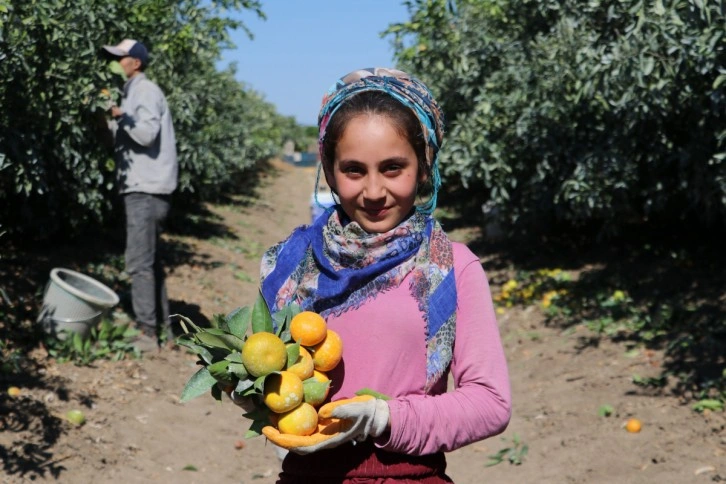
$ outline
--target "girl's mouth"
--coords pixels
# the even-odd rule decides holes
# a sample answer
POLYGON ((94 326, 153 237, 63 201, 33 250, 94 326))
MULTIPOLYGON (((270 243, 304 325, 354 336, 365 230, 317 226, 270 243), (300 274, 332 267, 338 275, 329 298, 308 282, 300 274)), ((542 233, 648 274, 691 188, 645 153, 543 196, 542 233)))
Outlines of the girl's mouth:
POLYGON ((387 209, 385 208, 372 209, 368 208, 369 209, 364 209, 367 214, 372 218, 378 218, 382 217, 387 213, 387 209))

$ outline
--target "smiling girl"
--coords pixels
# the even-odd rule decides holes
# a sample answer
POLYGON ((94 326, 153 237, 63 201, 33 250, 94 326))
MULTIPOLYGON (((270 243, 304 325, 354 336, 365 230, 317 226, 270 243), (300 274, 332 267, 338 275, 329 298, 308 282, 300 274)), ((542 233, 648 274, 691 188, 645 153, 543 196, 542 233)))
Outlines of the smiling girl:
POLYGON ((437 157, 443 138, 443 114, 424 84, 399 70, 377 68, 358 70, 340 79, 325 96, 319 118, 319 145, 325 179, 339 202, 307 226, 298 227, 287 240, 270 248, 262 260, 262 292, 273 314, 291 302, 321 314, 344 341, 343 361, 328 375, 333 380, 329 399, 342 401, 332 415, 345 420, 345 430, 324 441, 293 447, 284 460, 279 483, 372 482, 449 482, 444 453, 497 434, 506 429, 511 412, 508 372, 486 277, 478 258, 463 244, 452 242, 432 215, 440 184, 437 157), (391 399, 353 400, 356 390, 372 388, 391 399), (449 374, 455 388, 447 392, 449 374))

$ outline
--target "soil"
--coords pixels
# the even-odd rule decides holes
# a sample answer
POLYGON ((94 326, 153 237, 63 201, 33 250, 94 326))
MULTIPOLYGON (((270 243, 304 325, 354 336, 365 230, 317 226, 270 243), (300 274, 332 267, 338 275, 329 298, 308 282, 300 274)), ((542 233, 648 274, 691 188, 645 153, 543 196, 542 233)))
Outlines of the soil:
MULTIPOLYGON (((663 364, 663 354, 601 339, 597 345, 581 344, 591 336, 583 326, 564 330, 545 325, 542 311, 535 306, 509 309, 498 317, 509 364, 514 402, 512 422, 504 433, 447 454, 449 476, 458 484, 477 484, 485 482, 526 483, 700 483, 726 481, 726 419, 723 412, 697 413, 675 395, 653 394, 632 384, 632 375, 657 376, 663 364), (632 416, 644 423, 640 433, 628 433, 623 423, 632 416), (490 457, 508 448, 513 449, 500 463, 489 467, 490 457), (597 414, 602 405, 610 405, 614 412, 608 417, 597 414)), ((280 468, 279 460, 263 437, 244 439, 248 423, 235 405, 203 396, 182 404, 178 399, 185 382, 195 371, 195 358, 183 351, 169 349, 134 360, 113 361, 97 360, 90 368, 51 360, 40 348, 32 355, 38 363, 37 379, 18 383, 22 395, 11 400, 3 391, 1 408, 9 409, 7 415, 0 415, 0 482, 147 483, 273 483, 280 468), (63 416, 71 409, 82 409, 88 421, 82 426, 71 425, 63 416)), ((168 288, 173 310, 201 323, 219 313, 227 313, 238 306, 251 304, 256 296, 259 259, 263 249, 285 237, 293 227, 310 220, 310 196, 314 182, 314 169, 274 162, 272 171, 262 178, 256 197, 233 197, 228 203, 207 205, 205 238, 192 229, 164 235, 168 244, 187 255, 169 268, 168 288)), ((453 238, 466 241, 472 231, 458 228, 449 232, 453 238)), ((487 257, 482 253, 483 266, 493 281, 499 269, 487 266, 487 257)), ((125 313, 119 309, 114 316, 123 322, 125 313)), ((197 224, 200 219, 190 216, 189 225, 197 224)))

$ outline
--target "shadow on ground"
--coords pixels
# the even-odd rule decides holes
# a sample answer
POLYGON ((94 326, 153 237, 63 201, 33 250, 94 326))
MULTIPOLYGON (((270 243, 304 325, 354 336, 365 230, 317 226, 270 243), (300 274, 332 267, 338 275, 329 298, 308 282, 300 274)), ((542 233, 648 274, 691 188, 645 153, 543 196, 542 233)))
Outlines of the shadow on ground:
POLYGON ((580 350, 598 345, 603 337, 622 342, 627 346, 663 350, 666 356, 661 376, 641 383, 645 390, 654 391, 668 387, 673 393, 690 401, 712 398, 722 398, 726 391, 726 254, 722 247, 723 236, 716 234, 694 234, 687 236, 671 233, 632 233, 615 240, 593 244, 582 243, 578 235, 498 242, 476 237, 468 244, 483 260, 493 286, 501 286, 510 279, 535 278, 539 271, 559 269, 577 274, 573 280, 548 279, 536 288, 535 300, 550 291, 558 291, 557 300, 547 311, 549 325, 566 329, 583 324, 594 331, 594 335, 580 339, 580 350))

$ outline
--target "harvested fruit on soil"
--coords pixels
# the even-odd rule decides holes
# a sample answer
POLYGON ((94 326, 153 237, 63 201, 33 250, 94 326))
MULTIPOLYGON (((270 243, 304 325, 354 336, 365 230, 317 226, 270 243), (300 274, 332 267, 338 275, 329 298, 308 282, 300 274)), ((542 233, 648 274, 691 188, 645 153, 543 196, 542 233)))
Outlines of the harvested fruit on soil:
POLYGON ((283 370, 287 363, 287 354, 286 347, 282 340, 273 333, 262 332, 252 334, 248 337, 243 346, 241 353, 241 359, 244 366, 251 375, 258 377, 266 375, 275 371, 283 370))
POLYGON ((314 368, 320 371, 327 372, 335 368, 342 358, 343 348, 342 338, 333 330, 327 330, 326 336, 324 340, 311 348, 313 358, 314 368))
POLYGON ((70 422, 75 425, 83 425, 86 421, 84 413, 82 411, 74 409, 75 410, 69 410, 66 414, 66 419, 70 422))
POLYGON ((303 346, 313 346, 321 342, 325 339, 327 331, 327 325, 323 317, 316 313, 311 311, 303 311, 292 318, 290 325, 290 333, 293 340, 299 343, 303 346))
POLYGON ((284 434, 305 436, 310 435, 316 431, 318 426, 318 415, 316 409, 311 405, 307 403, 302 403, 292 410, 279 415, 277 422, 277 426, 279 431, 284 434))
POLYGON ((641 421, 635 418, 631 418, 626 422, 625 427, 626 430, 631 433, 637 433, 641 431, 642 425, 641 421))
POLYGON ((278 374, 269 375, 265 381, 263 401, 268 408, 276 413, 283 413, 292 410, 303 402, 303 384, 298 376, 288 371, 282 371, 278 374))

